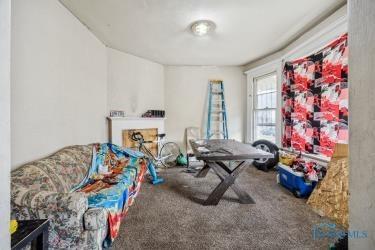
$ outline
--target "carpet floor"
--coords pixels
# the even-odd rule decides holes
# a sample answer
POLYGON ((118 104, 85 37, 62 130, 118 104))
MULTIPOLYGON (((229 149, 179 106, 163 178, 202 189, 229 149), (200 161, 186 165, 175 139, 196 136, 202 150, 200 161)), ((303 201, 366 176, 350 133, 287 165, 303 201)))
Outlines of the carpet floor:
POLYGON ((238 203, 236 195, 230 188, 225 194, 223 198, 217 206, 203 206, 199 203, 207 197, 220 181, 216 175, 210 171, 206 178, 196 178, 191 174, 183 172, 182 168, 175 168, 164 170, 159 174, 167 181, 163 185, 154 186, 148 183, 144 183, 138 196, 121 226, 119 236, 113 244, 112 249, 328 249, 329 239, 315 240, 312 236, 312 229, 315 224, 330 221, 317 215, 305 204, 306 200, 297 198, 276 183, 276 172, 273 171, 266 173, 249 166, 235 181, 252 196, 256 203, 248 205, 238 203))

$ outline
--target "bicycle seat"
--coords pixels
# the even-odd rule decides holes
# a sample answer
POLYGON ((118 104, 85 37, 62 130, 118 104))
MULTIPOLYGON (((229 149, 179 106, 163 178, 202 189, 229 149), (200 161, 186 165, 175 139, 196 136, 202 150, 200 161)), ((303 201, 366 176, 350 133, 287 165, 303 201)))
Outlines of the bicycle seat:
POLYGON ((167 135, 164 133, 160 134, 157 134, 157 138, 158 137, 161 139, 165 137, 167 135))

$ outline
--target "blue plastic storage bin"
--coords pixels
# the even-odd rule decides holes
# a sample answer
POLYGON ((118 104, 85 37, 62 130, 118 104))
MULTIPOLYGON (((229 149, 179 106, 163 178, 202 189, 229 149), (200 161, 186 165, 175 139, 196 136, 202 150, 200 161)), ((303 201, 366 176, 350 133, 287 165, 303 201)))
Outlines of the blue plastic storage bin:
POLYGON ((294 171, 288 166, 279 163, 277 168, 278 172, 277 179, 278 183, 290 190, 297 197, 301 198, 308 197, 311 193, 316 185, 316 182, 305 182, 303 173, 294 171))

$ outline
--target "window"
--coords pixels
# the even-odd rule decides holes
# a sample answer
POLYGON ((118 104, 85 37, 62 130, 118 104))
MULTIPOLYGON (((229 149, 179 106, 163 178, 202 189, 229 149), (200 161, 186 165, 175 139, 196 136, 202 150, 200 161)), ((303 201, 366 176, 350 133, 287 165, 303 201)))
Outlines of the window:
POLYGON ((280 84, 281 76, 281 68, 282 62, 277 60, 274 61, 253 69, 246 72, 247 76, 247 115, 246 138, 246 142, 253 143, 254 141, 263 139, 271 141, 280 146, 281 140, 281 127, 282 123, 281 116, 281 82, 280 84))
POLYGON ((254 77, 253 94, 253 129, 254 141, 264 139, 271 141, 275 143, 276 141, 276 119, 277 97, 277 77, 276 72, 270 74, 255 78, 254 77))

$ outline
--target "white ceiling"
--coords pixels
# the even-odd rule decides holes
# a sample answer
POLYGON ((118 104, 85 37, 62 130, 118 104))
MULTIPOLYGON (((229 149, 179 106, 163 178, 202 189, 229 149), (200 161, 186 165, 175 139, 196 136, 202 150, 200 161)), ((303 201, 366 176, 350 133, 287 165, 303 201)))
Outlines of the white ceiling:
POLYGON ((185 0, 60 0, 64 5, 76 16, 101 40, 109 47, 167 65, 242 65, 282 48, 306 30, 342 5, 346 0, 185 0), (209 19, 215 22, 217 26, 216 31, 208 37, 197 37, 191 34, 189 27, 191 23, 200 19, 209 19))

